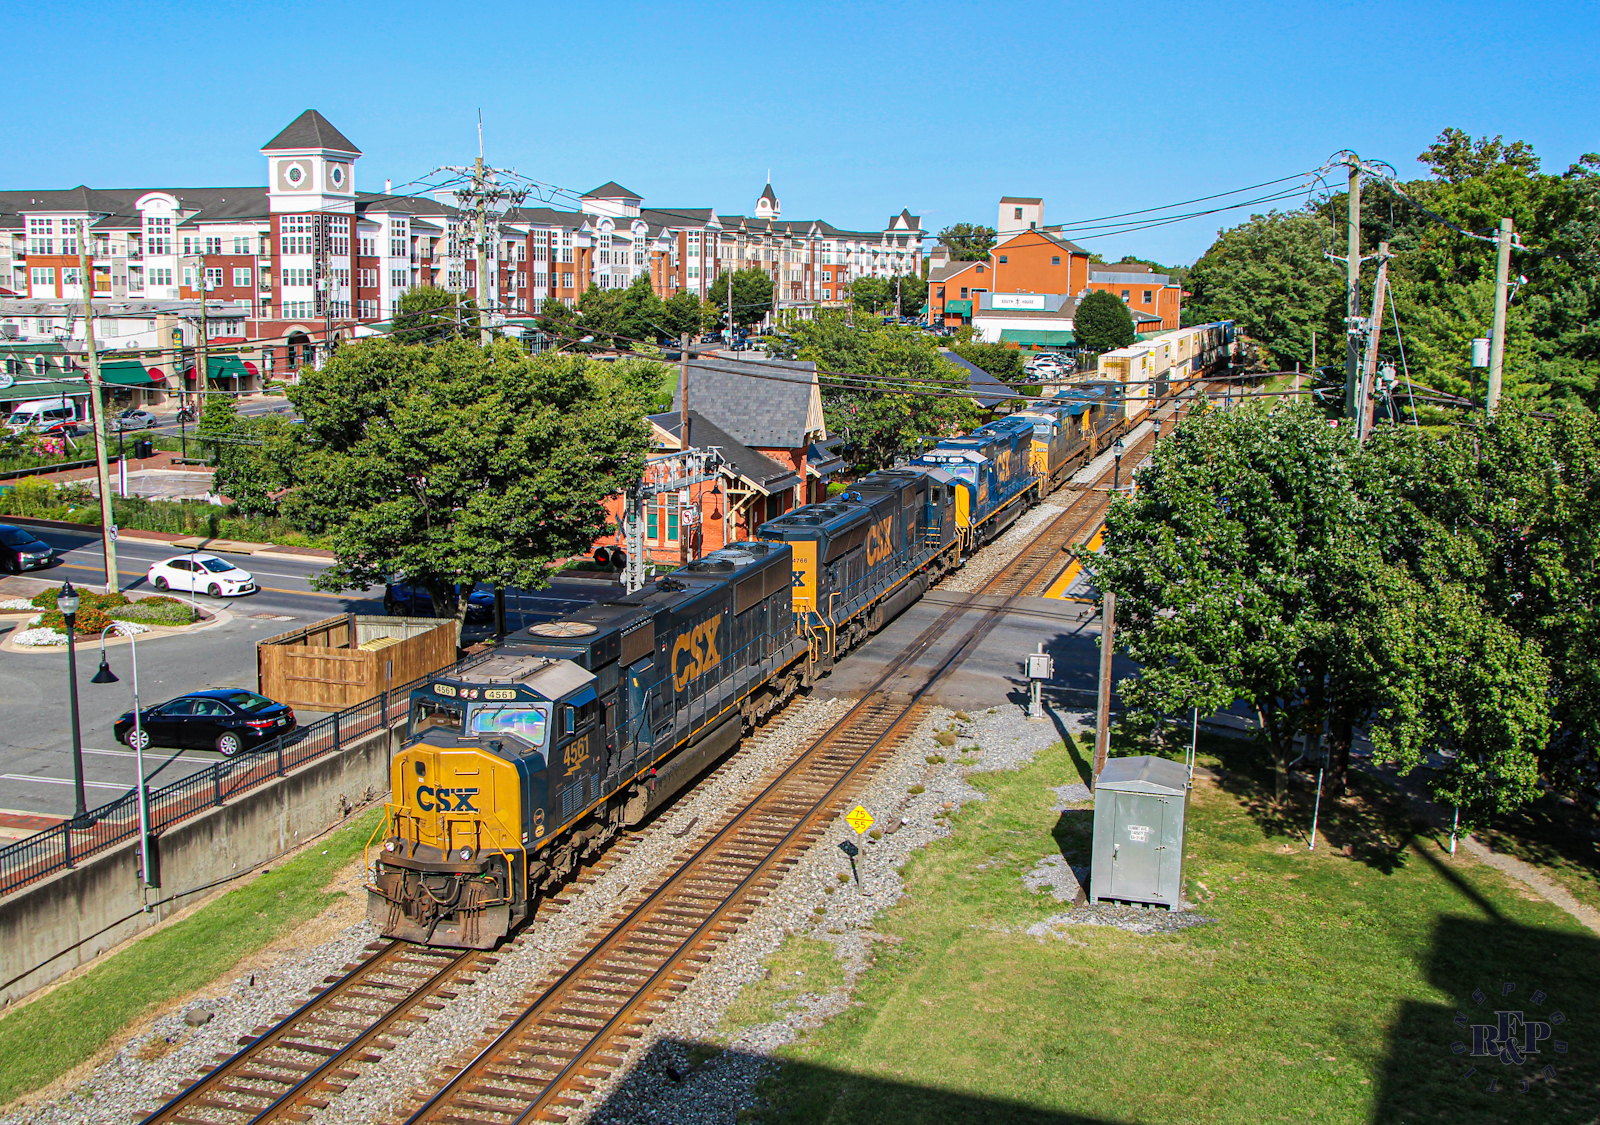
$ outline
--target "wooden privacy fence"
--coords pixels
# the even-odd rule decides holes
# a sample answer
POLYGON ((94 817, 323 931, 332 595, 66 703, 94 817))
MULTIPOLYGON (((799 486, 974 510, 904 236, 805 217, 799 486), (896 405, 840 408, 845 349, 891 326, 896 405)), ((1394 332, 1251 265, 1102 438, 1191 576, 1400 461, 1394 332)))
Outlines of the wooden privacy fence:
POLYGON ((457 625, 455 619, 367 616, 344 613, 264 640, 258 643, 258 688, 262 695, 294 707, 320 711, 337 711, 424 677, 456 661, 457 625))

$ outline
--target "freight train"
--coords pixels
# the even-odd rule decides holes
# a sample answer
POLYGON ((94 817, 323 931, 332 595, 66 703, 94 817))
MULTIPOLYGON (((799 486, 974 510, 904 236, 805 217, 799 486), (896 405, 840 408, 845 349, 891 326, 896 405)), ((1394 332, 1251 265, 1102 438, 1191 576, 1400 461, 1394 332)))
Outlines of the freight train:
POLYGON ((871 473, 825 502, 803 506, 760 525, 756 537, 713 552, 646 587, 518 631, 477 661, 435 676, 411 694, 407 739, 392 761, 392 798, 369 854, 369 917, 386 936, 438 946, 490 948, 533 912, 538 902, 625 827, 637 825, 691 783, 740 739, 893 618, 1144 414, 1150 400, 1114 382, 1094 381, 925 450, 904 467, 871 473))

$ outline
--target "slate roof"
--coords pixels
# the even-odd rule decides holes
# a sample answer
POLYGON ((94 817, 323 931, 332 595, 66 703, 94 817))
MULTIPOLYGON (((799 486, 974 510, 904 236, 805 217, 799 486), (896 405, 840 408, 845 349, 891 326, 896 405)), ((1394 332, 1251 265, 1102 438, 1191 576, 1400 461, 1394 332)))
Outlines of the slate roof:
POLYGON ((985 264, 981 261, 958 260, 952 261, 945 265, 931 267, 927 279, 930 284, 945 281, 975 266, 985 264))
POLYGON ((989 408, 1009 399, 1015 399, 1024 397, 1006 386, 989 373, 952 351, 945 350, 940 353, 945 359, 968 371, 968 387, 973 393, 973 398, 982 406, 989 408))
POLYGON ((1089 252, 1071 241, 1059 233, 1059 227, 1053 230, 1046 228, 1041 228, 1016 231, 1002 238, 995 248, 996 251, 1013 239, 1026 235, 1038 235, 1050 242, 1060 246, 1072 253, 1088 256, 1089 252))
POLYGON ((1042 198, 1034 197, 1002 197, 1000 203, 1041 205, 1043 202, 1042 198))
POLYGON ((765 187, 763 192, 759 198, 765 200, 769 200, 775 205, 779 202, 770 183, 768 183, 765 187))
POLYGON ((642 200, 642 196, 627 189, 614 181, 610 181, 584 194, 581 198, 588 199, 613 199, 624 198, 638 201, 642 200))
POLYGON ((359 156, 362 152, 315 109, 307 109, 264 146, 261 151, 266 152, 305 149, 327 149, 359 156))
MULTIPOLYGON (((706 358, 693 361, 689 374, 691 411, 705 412, 712 422, 743 443, 754 448, 793 449, 808 445, 807 430, 814 395, 818 395, 814 363, 775 361, 731 361, 706 358)), ((674 412, 680 408, 683 395, 680 387, 674 398, 674 412)))
MULTIPOLYGON (((729 468, 740 477, 764 493, 771 494, 801 484, 801 477, 793 471, 743 443, 707 419, 698 410, 690 409, 691 442, 697 447, 716 447, 729 468)), ((679 436, 680 414, 674 413, 650 415, 649 420, 675 438, 679 436)))

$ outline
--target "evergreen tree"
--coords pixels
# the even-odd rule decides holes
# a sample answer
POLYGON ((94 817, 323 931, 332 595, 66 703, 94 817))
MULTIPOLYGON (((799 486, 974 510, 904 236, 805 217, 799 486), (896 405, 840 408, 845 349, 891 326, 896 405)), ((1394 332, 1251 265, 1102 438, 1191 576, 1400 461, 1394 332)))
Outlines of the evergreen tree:
POLYGON ((1136 334, 1132 317, 1127 305, 1109 291, 1097 290, 1089 293, 1078 303, 1073 319, 1075 339, 1080 348, 1094 353, 1124 347, 1134 342, 1136 334))

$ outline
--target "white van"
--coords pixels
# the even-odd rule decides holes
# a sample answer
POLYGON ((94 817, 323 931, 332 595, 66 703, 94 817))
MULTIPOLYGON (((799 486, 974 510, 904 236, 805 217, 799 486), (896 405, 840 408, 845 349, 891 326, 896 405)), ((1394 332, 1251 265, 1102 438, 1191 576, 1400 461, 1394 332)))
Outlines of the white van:
POLYGON ((13 434, 32 428, 37 431, 47 431, 60 423, 73 424, 78 417, 71 401, 64 396, 60 398, 37 400, 20 403, 9 417, 6 424, 13 434))

